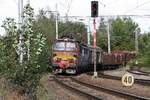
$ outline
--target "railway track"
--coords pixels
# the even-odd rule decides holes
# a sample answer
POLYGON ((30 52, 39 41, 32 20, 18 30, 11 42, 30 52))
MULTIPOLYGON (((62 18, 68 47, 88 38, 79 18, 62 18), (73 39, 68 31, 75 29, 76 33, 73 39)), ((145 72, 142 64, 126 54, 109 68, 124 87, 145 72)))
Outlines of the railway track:
POLYGON ((93 85, 93 84, 83 82, 83 81, 78 80, 74 78, 72 78, 72 80, 78 83, 88 87, 92 88, 96 90, 101 91, 114 95, 118 97, 118 96, 121 97, 132 100, 150 100, 150 98, 145 97, 134 94, 129 93, 120 91, 118 90, 111 89, 106 87, 93 85))
MULTIPOLYGON (((121 77, 117 76, 107 75, 102 73, 98 73, 98 77, 107 78, 108 79, 121 80, 121 77)), ((135 79, 134 82, 137 84, 148 86, 150 86, 150 80, 139 79, 135 79)), ((87 75, 92 75, 92 73, 87 73, 87 75)))
POLYGON ((90 100, 102 100, 104 99, 99 96, 94 94, 98 94, 96 92, 92 92, 93 90, 89 88, 82 86, 81 85, 74 82, 71 82, 73 81, 69 78, 71 77, 63 77, 55 76, 53 77, 55 82, 57 82, 57 83, 65 88, 69 89, 69 90, 74 92, 90 100))
POLYGON ((150 99, 150 98, 148 98, 140 96, 133 94, 128 93, 119 91, 117 90, 110 89, 105 87, 93 85, 93 84, 83 82, 74 78, 75 77, 67 77, 57 76, 52 77, 54 78, 55 82, 56 82, 61 85, 65 88, 66 88, 76 93, 89 99, 90 100, 102 100, 107 98, 108 100, 107 96, 108 97, 109 96, 111 97, 109 99, 112 98, 111 96, 115 96, 116 98, 131 99, 142 100, 146 100, 150 99))
POLYGON ((148 72, 146 72, 138 70, 126 70, 130 73, 131 73, 139 75, 150 76, 150 73, 148 72))

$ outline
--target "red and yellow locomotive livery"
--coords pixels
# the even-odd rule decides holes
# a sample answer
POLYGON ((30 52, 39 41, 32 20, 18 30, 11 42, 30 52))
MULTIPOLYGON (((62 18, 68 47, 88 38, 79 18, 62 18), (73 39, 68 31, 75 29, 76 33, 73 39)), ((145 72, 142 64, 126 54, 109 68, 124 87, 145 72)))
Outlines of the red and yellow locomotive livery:
POLYGON ((78 58, 79 54, 79 46, 77 42, 72 39, 67 38, 65 39, 59 39, 56 41, 55 42, 53 45, 52 49, 53 49, 52 65, 54 71, 56 72, 54 73, 61 73, 63 72, 72 74, 76 74, 77 68, 77 66, 79 62, 77 58, 78 58))

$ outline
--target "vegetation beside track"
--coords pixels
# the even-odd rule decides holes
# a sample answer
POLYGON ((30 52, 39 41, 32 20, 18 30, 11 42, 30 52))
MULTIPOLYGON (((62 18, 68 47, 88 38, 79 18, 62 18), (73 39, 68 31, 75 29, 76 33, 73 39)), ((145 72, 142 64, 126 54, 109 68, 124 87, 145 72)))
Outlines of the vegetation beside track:
MULTIPOLYGON (((54 18, 50 18, 51 20, 48 19, 46 15, 39 14, 38 18, 34 18, 33 15, 34 17, 33 7, 32 9, 29 4, 24 7, 24 12, 23 23, 21 32, 23 33, 24 39, 23 38, 24 43, 23 47, 24 51, 24 56, 22 65, 19 61, 19 52, 18 47, 19 37, 16 23, 14 19, 12 18, 7 18, 3 21, 3 25, 1 26, 5 29, 6 33, 6 36, 1 38, 0 39, 0 76, 4 76, 5 78, 12 87, 16 90, 17 94, 24 96, 28 98, 28 100, 38 100, 39 98, 39 94, 44 93, 43 87, 41 86, 40 81, 41 77, 46 73, 52 71, 49 68, 51 52, 51 45, 55 38, 55 31, 54 18), (44 25, 46 25, 46 29, 45 27, 44 25)), ((80 32, 85 30, 83 24, 70 23, 76 27, 79 25, 79 27, 76 31, 80 32)), ((71 24, 65 23, 61 23, 64 25, 69 25, 71 24)), ((73 28, 69 30, 74 30, 73 28)), ((46 99, 42 99, 40 100, 44 100, 46 99)), ((64 27, 65 28, 69 26, 64 27)))
POLYGON ((7 79, 7 78, 1 76, 0 79, 0 84, 1 82, 0 87, 0 100, 13 100, 11 99, 18 100, 22 100, 27 99, 27 97, 19 94, 16 88, 12 86, 15 86, 11 84, 13 83, 10 83, 7 79))
MULTIPOLYGON (((7 18, 3 21, 3 25, 1 26, 5 29, 6 33, 6 36, 1 38, 0 39, 0 76, 4 76, 7 81, 8 82, 15 86, 17 90, 19 95, 25 95, 29 96, 30 99, 34 99, 36 100, 38 96, 36 95, 43 93, 38 91, 45 91, 40 84, 40 80, 43 75, 43 74, 47 73, 49 65, 49 61, 51 54, 51 49, 52 43, 55 39, 55 18, 53 13, 50 13, 50 16, 47 16, 46 11, 42 10, 38 14, 35 19, 34 16, 33 18, 34 14, 33 8, 29 6, 31 5, 25 5, 24 10, 23 23, 21 32, 23 33, 25 45, 24 43, 23 47, 25 48, 24 57, 24 61, 23 65, 19 64, 19 53, 17 48, 18 48, 19 34, 17 29, 17 25, 14 19, 12 18, 7 18), (27 49, 27 48, 29 47, 30 48, 29 53, 27 49), (30 53, 30 56, 27 54, 30 53)), ((111 22, 111 30, 110 28, 112 35, 111 40, 112 50, 117 50, 115 49, 124 50, 128 50, 133 51, 134 49, 134 33, 138 26, 131 18, 118 18, 116 19, 112 19, 111 22)), ((86 26, 81 22, 73 22, 66 20, 66 22, 60 21, 59 22, 59 37, 70 34, 70 33, 74 33, 73 36, 77 38, 78 41, 86 43, 86 26)), ((150 50, 149 52, 150 44, 150 33, 145 33, 147 34, 140 34, 139 37, 139 50, 140 56, 136 59, 139 61, 139 65, 144 66, 150 67, 150 50)), ((106 51, 107 51, 107 34, 105 25, 106 24, 101 21, 100 26, 97 31, 97 45, 99 46, 106 51)), ((2 95, 4 94, 1 91, 2 95)))

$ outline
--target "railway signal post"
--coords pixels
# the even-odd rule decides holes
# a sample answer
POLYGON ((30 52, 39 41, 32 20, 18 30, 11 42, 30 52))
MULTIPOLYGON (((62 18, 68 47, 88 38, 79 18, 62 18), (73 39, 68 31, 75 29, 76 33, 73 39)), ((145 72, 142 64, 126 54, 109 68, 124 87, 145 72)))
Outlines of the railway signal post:
POLYGON ((94 30, 93 35, 93 42, 94 54, 93 52, 94 58, 94 72, 93 77, 96 78, 97 76, 96 63, 96 23, 95 19, 97 16, 98 18, 98 1, 91 1, 91 17, 93 17, 94 18, 93 21, 94 30))
POLYGON ((96 23, 94 18, 93 21, 94 28, 93 37, 93 41, 94 53, 94 73, 93 77, 97 77, 96 62, 96 23))

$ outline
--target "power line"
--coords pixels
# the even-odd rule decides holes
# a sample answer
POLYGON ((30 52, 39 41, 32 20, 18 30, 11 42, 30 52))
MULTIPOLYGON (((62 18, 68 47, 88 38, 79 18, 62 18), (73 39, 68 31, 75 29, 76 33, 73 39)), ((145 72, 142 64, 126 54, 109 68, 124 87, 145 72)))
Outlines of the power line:
POLYGON ((105 5, 108 6, 113 5, 117 3, 118 1, 122 1, 120 0, 115 0, 115 3, 114 1, 107 4, 105 5))
POLYGON ((70 3, 68 1, 68 6, 66 14, 67 16, 70 10, 71 6, 73 0, 71 0, 70 3))
POLYGON ((66 9, 66 7, 63 3, 59 1, 59 4, 64 8, 62 9, 66 9))
POLYGON ((99 0, 99 3, 105 7, 106 5, 99 0))
POLYGON ((30 0, 27 0, 27 3, 30 4, 30 0))
POLYGON ((139 4, 139 1, 137 0, 136 4, 137 2, 137 8, 139 4))
MULTIPOLYGON (((136 15, 132 14, 134 15, 103 15, 96 17, 99 18, 103 17, 107 18, 107 17, 111 18, 124 17, 150 17, 150 14, 140 15, 136 15)), ((68 16, 68 18, 91 18, 91 16, 68 16)), ((60 16, 60 18, 66 18, 66 16, 60 16)))
POLYGON ((134 10, 140 7, 149 3, 150 3, 150 1, 147 1, 141 4, 136 6, 136 7, 126 11, 125 14, 134 10))

